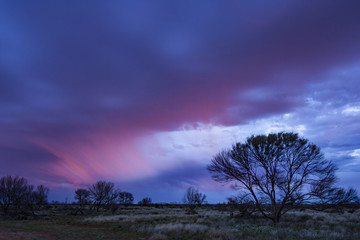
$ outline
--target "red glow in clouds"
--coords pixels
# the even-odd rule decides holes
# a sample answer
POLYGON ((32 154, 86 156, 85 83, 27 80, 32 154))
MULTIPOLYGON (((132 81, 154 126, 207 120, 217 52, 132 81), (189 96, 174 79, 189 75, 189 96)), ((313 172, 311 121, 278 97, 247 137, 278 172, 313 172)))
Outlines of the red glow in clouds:
POLYGON ((134 138, 129 137, 120 139, 98 135, 79 142, 64 142, 33 140, 32 142, 47 151, 56 156, 58 160, 53 163, 48 163, 48 171, 55 175, 75 184, 80 183, 90 183, 103 178, 121 180, 131 180, 139 178, 151 176, 154 172, 153 166, 141 155, 141 149, 135 145, 134 138))

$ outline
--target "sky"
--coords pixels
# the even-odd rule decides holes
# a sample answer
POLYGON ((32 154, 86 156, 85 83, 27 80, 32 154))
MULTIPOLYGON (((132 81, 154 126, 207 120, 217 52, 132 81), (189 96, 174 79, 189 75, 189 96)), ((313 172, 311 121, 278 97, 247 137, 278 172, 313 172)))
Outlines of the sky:
POLYGON ((282 1, 201 0, 197 1, 140 0, 104 1, 36 0, 32 1, 0 0, 0 175, 18 175, 27 178, 31 184, 44 184, 50 188, 50 200, 73 201, 74 189, 88 186, 99 180, 113 181, 120 190, 133 192, 136 201, 149 196, 156 202, 180 202, 188 186, 194 186, 207 195, 210 203, 222 202, 236 193, 229 185, 224 186, 212 180, 206 168, 215 154, 254 134, 265 134, 283 131, 294 131, 322 148, 325 157, 338 165, 338 186, 360 188, 360 1, 352 0, 282 1))

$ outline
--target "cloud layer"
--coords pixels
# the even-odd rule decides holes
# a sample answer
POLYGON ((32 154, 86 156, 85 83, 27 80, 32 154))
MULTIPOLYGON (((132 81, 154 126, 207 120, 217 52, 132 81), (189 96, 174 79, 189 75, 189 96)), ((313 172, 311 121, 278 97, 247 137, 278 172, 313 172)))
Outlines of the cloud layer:
POLYGON ((0 7, 0 96, 0 174, 16 174, 26 176, 34 181, 48 183, 55 187, 65 183, 71 186, 83 186, 101 178, 121 183, 148 179, 159 184, 169 181, 174 186, 197 184, 205 187, 209 177, 206 173, 197 175, 195 170, 206 164, 214 153, 251 134, 267 132, 271 129, 299 131, 322 147, 328 156, 336 159, 342 167, 341 171, 359 171, 360 158, 357 154, 360 144, 359 128, 360 104, 359 91, 360 63, 360 3, 356 1, 318 1, 314 2, 294 1, 262 1, 252 2, 236 1, 183 1, 171 2, 165 1, 94 1, 90 3, 83 1, 1 1, 0 7))

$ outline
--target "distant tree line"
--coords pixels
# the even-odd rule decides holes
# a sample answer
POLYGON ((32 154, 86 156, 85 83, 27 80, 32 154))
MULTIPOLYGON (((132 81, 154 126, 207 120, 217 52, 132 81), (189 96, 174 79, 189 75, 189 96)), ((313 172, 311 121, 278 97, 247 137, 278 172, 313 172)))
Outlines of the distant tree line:
POLYGON ((134 197, 132 193, 128 192, 121 191, 115 188, 115 184, 111 182, 107 181, 98 181, 89 187, 87 189, 83 188, 76 189, 75 194, 75 198, 79 206, 78 212, 83 213, 84 205, 91 205, 99 213, 100 208, 104 207, 114 212, 118 209, 118 204, 127 206, 133 204, 134 200, 134 197))
MULTIPOLYGON (((3 214, 6 215, 10 213, 17 214, 21 213, 26 214, 30 212, 34 215, 36 211, 40 211, 45 205, 48 205, 48 198, 49 188, 42 185, 35 187, 29 184, 27 180, 23 177, 7 175, 0 178, 0 208, 3 214)), ((119 205, 129 206, 129 205, 134 204, 134 197, 132 193, 116 189, 114 183, 107 181, 98 181, 87 188, 79 188, 75 190, 75 200, 77 201, 78 207, 75 213, 83 213, 85 206, 90 206, 90 209, 95 209, 98 213, 101 208, 115 212, 118 208, 119 205)), ((152 198, 146 197, 138 202, 138 205, 147 206, 152 205, 152 198)))
MULTIPOLYGON (((101 208, 110 209, 114 213, 118 209, 118 205, 122 205, 127 206, 134 204, 134 197, 132 193, 128 192, 121 191, 115 188, 114 183, 107 181, 98 181, 87 188, 80 188, 75 190, 75 198, 79 207, 78 212, 82 214, 86 206, 90 206, 98 212, 99 212, 101 208)), ((189 187, 186 192, 182 200, 189 210, 190 213, 195 213, 194 208, 199 207, 205 203, 206 195, 199 192, 199 190, 193 187, 189 187)), ((140 206, 148 206, 152 205, 152 199, 149 197, 145 197, 136 203, 140 206)))
POLYGON ((17 176, 4 176, 0 178, 0 206, 2 211, 6 216, 10 211, 13 213, 24 213, 29 211, 33 214, 35 214, 35 211, 40 211, 42 207, 48 203, 48 198, 49 188, 45 187, 44 185, 40 185, 35 188, 33 185, 29 185, 27 180, 25 178, 17 176))

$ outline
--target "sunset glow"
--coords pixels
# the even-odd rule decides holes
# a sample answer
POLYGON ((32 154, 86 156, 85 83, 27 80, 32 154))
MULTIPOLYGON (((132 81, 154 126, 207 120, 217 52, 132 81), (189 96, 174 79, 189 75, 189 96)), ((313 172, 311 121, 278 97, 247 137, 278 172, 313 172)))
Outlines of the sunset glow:
POLYGON ((338 166, 339 185, 360 188, 360 7, 359 1, 224 1, 94 1, 90 3, 82 1, 8 1, 0 2, 0 154, 0 176, 9 174, 23 176, 35 184, 40 183, 50 186, 50 199, 63 201, 66 196, 72 200, 74 189, 88 186, 98 180, 111 180, 120 188, 134 193, 136 201, 149 195, 156 202, 179 202, 187 186, 195 186, 209 195, 208 202, 221 202, 234 192, 230 186, 222 186, 212 180, 206 168, 214 154, 254 134, 288 131, 294 131, 320 146, 326 158, 333 160, 338 166))

